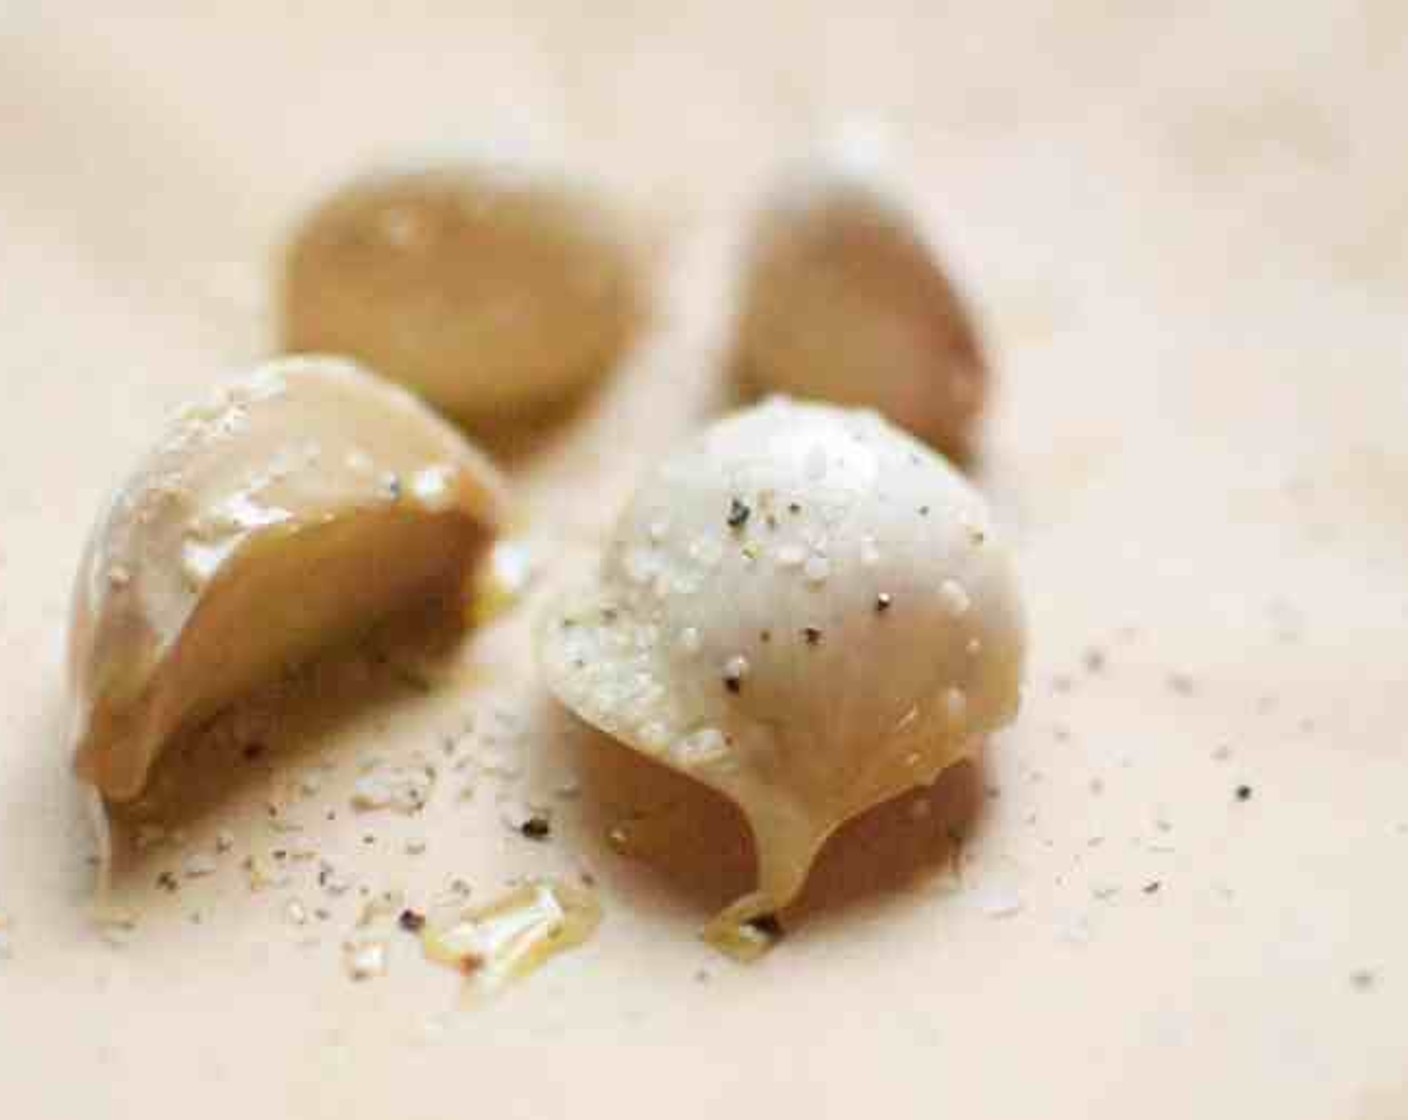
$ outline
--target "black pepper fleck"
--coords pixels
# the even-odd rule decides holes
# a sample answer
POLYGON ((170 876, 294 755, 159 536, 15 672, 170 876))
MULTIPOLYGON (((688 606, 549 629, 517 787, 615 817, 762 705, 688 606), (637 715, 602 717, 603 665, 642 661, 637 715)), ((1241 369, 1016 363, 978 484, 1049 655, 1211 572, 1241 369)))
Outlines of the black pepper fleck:
POLYGON ((548 838, 552 832, 550 822, 545 816, 535 815, 524 821, 520 828, 521 833, 527 838, 540 841, 548 838))
POLYGON ((745 503, 736 497, 731 499, 729 511, 726 519, 729 527, 736 530, 741 529, 745 526, 751 515, 751 508, 745 503))
POLYGON ((920 507, 918 511, 921 516, 927 517, 930 512, 930 508, 928 505, 924 505, 920 507))
POLYGON ((815 626, 808 626, 803 628, 803 634, 808 645, 815 645, 819 644, 822 638, 822 630, 815 626))
POLYGON ((251 762, 257 760, 264 752, 266 748, 262 742, 255 742, 247 744, 242 748, 241 753, 245 761, 251 762))
POLYGON ((1237 786, 1235 793, 1236 799, 1242 802, 1248 801, 1252 798, 1253 791, 1252 786, 1245 784, 1237 786))
POLYGON ((800 504, 796 502, 792 502, 788 504, 788 512, 795 515, 801 514, 802 508, 800 504))
POLYGON ((170 893, 175 893, 178 888, 178 882, 175 875, 172 871, 167 870, 160 872, 156 879, 156 885, 157 887, 170 893))
POLYGON ((742 685, 741 677, 729 674, 724 676, 724 682, 725 686, 729 692, 736 694, 741 693, 742 685))
POLYGON ((1141 890, 1147 895, 1152 895, 1158 893, 1161 888, 1161 881, 1157 880, 1153 880, 1145 884, 1141 890))
POLYGON ((768 643, 771 641, 772 635, 771 631, 765 629, 760 632, 760 640, 764 643, 768 643))
POLYGON ((399 914, 398 923, 401 929, 413 933, 419 932, 425 926, 426 920, 425 915, 410 909, 405 909, 399 914))

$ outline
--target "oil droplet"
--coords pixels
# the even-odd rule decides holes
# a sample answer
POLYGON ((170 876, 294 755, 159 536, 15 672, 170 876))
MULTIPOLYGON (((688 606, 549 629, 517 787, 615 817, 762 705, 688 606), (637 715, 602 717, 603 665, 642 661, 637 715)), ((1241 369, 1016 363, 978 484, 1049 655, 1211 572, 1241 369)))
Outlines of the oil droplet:
POLYGON ((492 992, 513 981, 525 978, 558 954, 587 942, 601 921, 601 907, 593 893, 559 881, 545 880, 526 883, 488 904, 466 911, 458 922, 443 928, 426 927, 422 932, 422 943, 426 958, 463 972, 477 991, 492 992))
POLYGON ((506 539, 496 542, 482 561, 474 577, 469 608, 471 624, 482 627, 495 620, 516 606, 531 585, 534 574, 534 565, 531 549, 521 540, 506 539))

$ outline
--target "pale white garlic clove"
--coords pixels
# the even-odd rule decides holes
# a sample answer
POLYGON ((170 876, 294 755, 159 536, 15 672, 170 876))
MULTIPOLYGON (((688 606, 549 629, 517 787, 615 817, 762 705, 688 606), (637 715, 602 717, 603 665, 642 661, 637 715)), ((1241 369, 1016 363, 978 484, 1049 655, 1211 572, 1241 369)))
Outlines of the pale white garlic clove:
POLYGON ((551 690, 581 718, 634 748, 719 790, 743 808, 756 840, 759 890, 727 912, 733 920, 773 911, 795 898, 824 839, 846 819, 913 786, 928 783, 1016 714, 1023 661, 1024 625, 1014 577, 984 500, 945 460, 870 412, 774 399, 719 421, 658 467, 627 506, 591 585, 564 593, 537 622, 537 656, 551 690))
POLYGON ((970 457, 975 443, 975 428, 986 398, 989 376, 972 316, 910 212, 870 160, 844 151, 808 165, 777 187, 759 212, 745 259, 735 353, 742 379, 754 388, 871 409, 958 461, 970 457))
POLYGON ((604 372, 625 347, 640 317, 640 259, 621 218, 594 190, 554 172, 508 162, 483 161, 369 176, 344 187, 311 213, 296 234, 287 254, 283 296, 283 333, 289 350, 346 353, 399 381, 460 420, 479 422, 529 412, 567 400, 604 372))
POLYGON ((419 598, 457 587, 504 517, 504 489, 496 470, 462 436, 408 393, 339 358, 295 357, 270 362, 177 415, 158 444, 116 494, 95 525, 75 584, 69 651, 77 770, 110 800, 129 800, 141 791, 153 761, 172 734, 209 715, 278 672, 419 598))

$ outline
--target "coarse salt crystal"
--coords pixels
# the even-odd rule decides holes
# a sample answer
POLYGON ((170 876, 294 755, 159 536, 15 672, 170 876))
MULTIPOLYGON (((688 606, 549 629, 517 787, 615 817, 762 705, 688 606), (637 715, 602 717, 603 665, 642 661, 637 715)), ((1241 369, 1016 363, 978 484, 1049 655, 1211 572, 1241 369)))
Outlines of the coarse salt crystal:
POLYGON ((183 874, 188 878, 194 878, 206 876, 214 873, 217 869, 218 865, 213 857, 204 853, 194 853, 186 858, 183 864, 183 874))
POLYGON ((363 981, 384 975, 387 967, 387 951, 385 943, 380 941, 362 943, 348 942, 344 947, 344 967, 349 977, 355 981, 363 981))

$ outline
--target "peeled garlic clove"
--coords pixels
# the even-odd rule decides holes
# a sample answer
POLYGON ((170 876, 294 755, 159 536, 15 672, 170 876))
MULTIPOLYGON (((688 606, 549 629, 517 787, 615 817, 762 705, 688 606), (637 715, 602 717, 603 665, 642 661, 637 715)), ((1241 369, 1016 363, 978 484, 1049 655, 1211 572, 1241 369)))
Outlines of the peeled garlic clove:
POLYGON ((443 410, 465 420, 478 421, 558 403, 601 374, 624 347, 639 316, 638 261, 619 218, 592 190, 556 175, 519 166, 481 162, 363 178, 336 193, 306 219, 288 251, 283 298, 284 334, 288 349, 347 353, 406 385, 443 410))
POLYGON ((975 425, 984 403, 989 378, 971 315, 915 220, 867 161, 843 153, 806 168, 777 189, 759 214, 746 261, 737 332, 737 355, 743 379, 759 389, 872 409, 959 461, 972 453, 975 425))
POLYGON ((267 364, 178 415, 157 446, 117 493, 95 527, 76 579, 69 646, 77 770, 111 800, 131 799, 141 791, 153 762, 168 738, 281 671, 415 599, 457 585, 503 518, 504 489, 495 469, 453 429, 410 395, 339 358, 288 358, 267 364))
POLYGON ((616 526, 597 575, 588 587, 566 593, 538 620, 537 654, 547 682, 562 702, 588 722, 638 751, 718 789, 741 806, 755 834, 759 891, 727 912, 735 921, 775 910, 796 896, 824 839, 850 816, 934 777, 1014 716, 1017 707, 1024 645, 1022 613, 1008 561, 982 497, 943 459, 873 414, 778 398, 719 421, 666 461, 643 483, 616 526))

